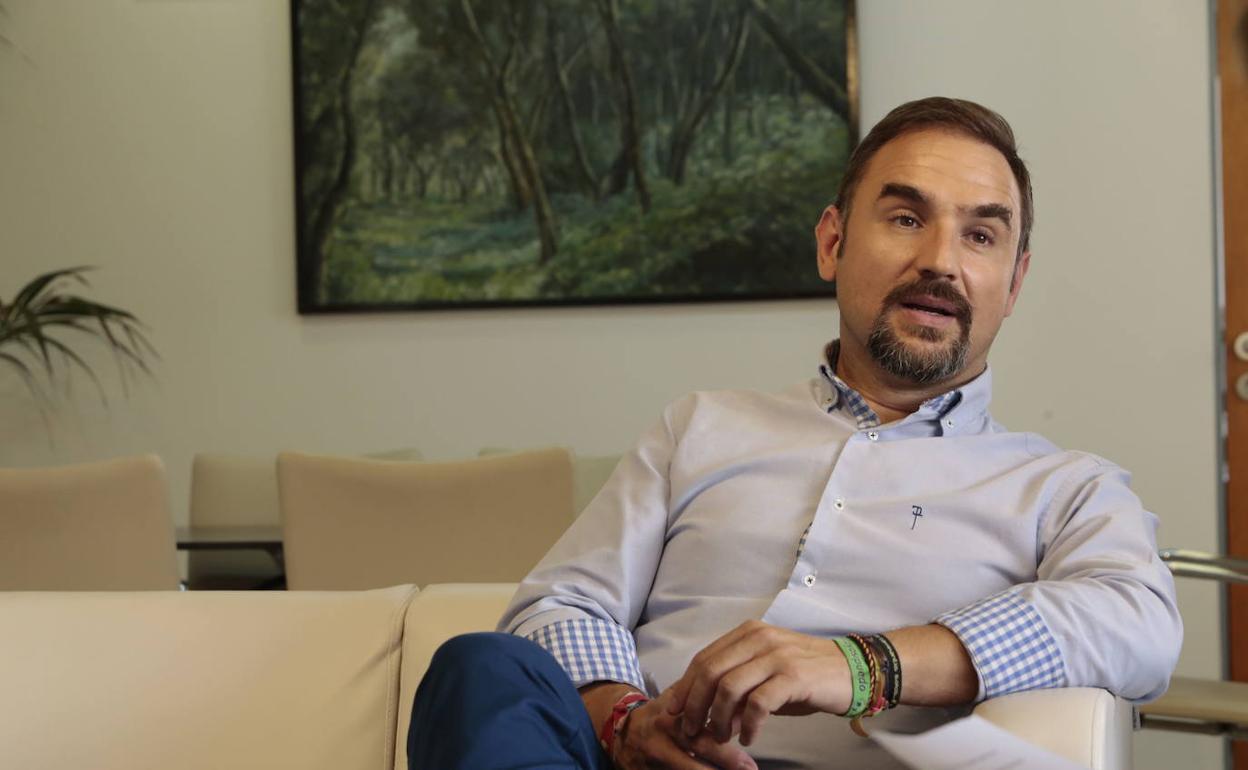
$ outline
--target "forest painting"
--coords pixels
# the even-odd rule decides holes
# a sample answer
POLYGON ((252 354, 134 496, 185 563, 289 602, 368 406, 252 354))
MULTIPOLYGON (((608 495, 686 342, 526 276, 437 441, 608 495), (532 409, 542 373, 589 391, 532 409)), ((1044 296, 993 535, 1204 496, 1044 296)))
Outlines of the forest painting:
POLYGON ((833 293, 816 274, 812 228, 834 194, 857 130, 852 0, 292 0, 294 38, 299 310, 312 312, 800 297, 833 293))

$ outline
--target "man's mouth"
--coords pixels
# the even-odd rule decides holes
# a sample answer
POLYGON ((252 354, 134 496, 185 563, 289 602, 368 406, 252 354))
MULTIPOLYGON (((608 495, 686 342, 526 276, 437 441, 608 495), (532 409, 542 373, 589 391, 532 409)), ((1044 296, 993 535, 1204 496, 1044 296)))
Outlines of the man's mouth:
POLYGON ((959 315, 959 309, 956 303, 927 295, 923 296, 907 298, 899 303, 902 307, 948 317, 955 317, 959 315))

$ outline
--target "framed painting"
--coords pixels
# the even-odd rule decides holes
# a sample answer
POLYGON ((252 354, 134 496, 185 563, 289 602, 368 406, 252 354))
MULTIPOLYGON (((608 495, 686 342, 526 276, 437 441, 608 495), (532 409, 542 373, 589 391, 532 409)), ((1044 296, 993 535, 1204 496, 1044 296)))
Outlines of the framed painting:
POLYGON ((816 276, 812 231, 819 212, 832 199, 858 130, 853 0, 292 0, 296 153, 297 279, 300 313, 543 305, 765 299, 830 295, 835 290, 816 276))

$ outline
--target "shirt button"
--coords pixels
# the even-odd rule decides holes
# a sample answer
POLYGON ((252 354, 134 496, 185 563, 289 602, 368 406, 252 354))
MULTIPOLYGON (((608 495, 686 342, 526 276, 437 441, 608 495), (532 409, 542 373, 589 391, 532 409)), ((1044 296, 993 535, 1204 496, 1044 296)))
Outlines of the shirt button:
POLYGON ((953 428, 954 426, 954 421, 951 419, 947 419, 945 422, 945 426, 948 428, 953 428))
POLYGON ((816 581, 816 576, 813 574, 808 574, 804 576, 803 581, 804 585, 808 587, 813 587, 816 581))
POLYGON ((841 498, 836 498, 834 501, 834 508, 837 510, 843 510, 845 506, 845 501, 841 498))
POLYGON ((879 435, 877 431, 872 430, 867 433, 868 438, 872 441, 878 441, 879 435))

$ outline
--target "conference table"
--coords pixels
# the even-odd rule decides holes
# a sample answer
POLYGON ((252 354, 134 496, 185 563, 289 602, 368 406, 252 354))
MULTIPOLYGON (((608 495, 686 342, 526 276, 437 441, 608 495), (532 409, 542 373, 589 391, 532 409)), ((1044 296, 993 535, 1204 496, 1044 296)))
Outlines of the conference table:
POLYGON ((276 583, 284 584, 284 556, 281 526, 222 526, 202 527, 186 526, 176 528, 176 548, 186 551, 225 551, 262 550, 271 557, 283 574, 259 587, 266 588, 279 587, 276 583))

